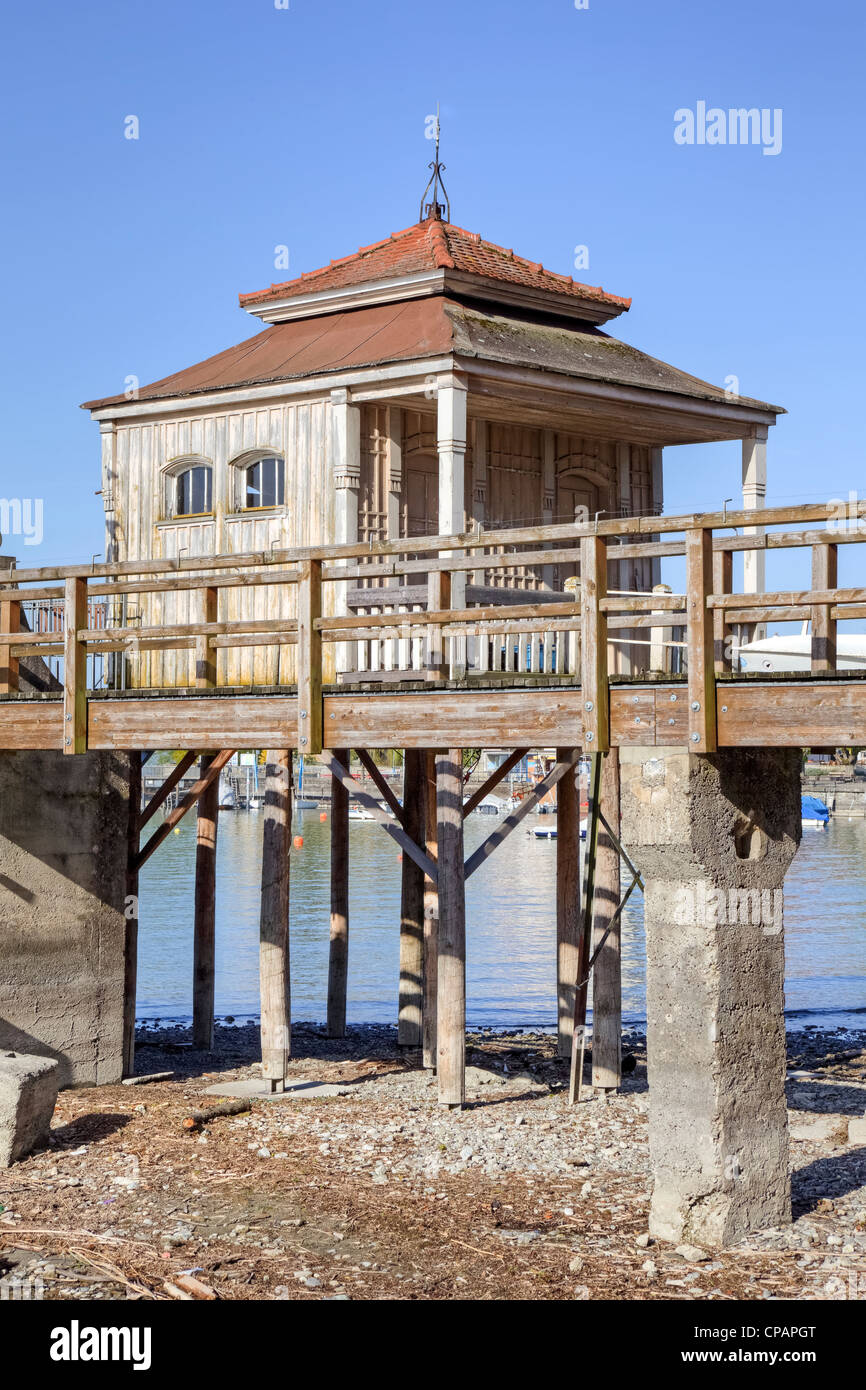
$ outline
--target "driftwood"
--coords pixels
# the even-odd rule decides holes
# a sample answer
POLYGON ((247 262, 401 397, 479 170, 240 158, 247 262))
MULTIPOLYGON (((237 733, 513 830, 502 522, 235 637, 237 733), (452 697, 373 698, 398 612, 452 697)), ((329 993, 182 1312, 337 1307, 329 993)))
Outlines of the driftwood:
POLYGON ((122 1084, 126 1086, 138 1086, 171 1079, 176 1075, 173 1071, 166 1071, 136 1076, 128 1077, 123 1079, 122 1084))
POLYGON ((182 1128, 189 1132, 197 1130, 214 1119, 244 1113, 250 1110, 250 1100, 238 1099, 227 1101, 205 1109, 191 1111, 193 1112, 182 1121, 182 1128))

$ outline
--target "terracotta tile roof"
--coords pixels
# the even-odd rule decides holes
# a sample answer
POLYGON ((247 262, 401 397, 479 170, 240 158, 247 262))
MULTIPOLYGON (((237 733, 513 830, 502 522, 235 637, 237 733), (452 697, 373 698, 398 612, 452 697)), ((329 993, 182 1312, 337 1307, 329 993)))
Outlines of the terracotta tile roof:
POLYGON ((551 271, 473 233, 431 217, 319 269, 260 291, 239 295, 239 302, 244 308, 322 291, 339 289, 435 269, 454 270, 547 292, 595 302, 621 312, 630 307, 631 300, 619 297, 551 271))

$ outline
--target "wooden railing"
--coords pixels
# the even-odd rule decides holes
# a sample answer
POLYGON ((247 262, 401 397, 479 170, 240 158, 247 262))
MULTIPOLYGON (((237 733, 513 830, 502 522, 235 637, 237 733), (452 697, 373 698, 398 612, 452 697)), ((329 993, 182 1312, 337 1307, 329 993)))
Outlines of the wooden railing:
POLYGON ((194 686, 203 690, 216 686, 216 654, 222 648, 295 647, 301 751, 318 752, 322 746, 322 685, 336 648, 342 675, 368 676, 346 653, 375 646, 380 669, 426 679, 557 674, 580 684, 585 746, 599 750, 607 748, 611 644, 642 630, 685 630, 690 746, 699 753, 716 749, 716 679, 730 674, 736 632, 770 622, 811 621, 811 669, 816 676, 835 672, 838 621, 866 618, 866 588, 837 588, 838 545, 866 541, 866 507, 842 529, 807 529, 839 517, 836 504, 751 511, 612 519, 599 522, 263 553, 20 570, 0 565, 0 694, 15 692, 21 656, 63 656, 64 751, 76 754, 87 747, 88 656, 183 650, 194 654, 194 686), (734 553, 811 547, 813 588, 793 592, 733 593, 734 553), (574 593, 517 593, 464 583, 470 574, 516 564, 569 565, 580 574, 574 593), (609 562, 670 556, 685 557, 686 593, 619 593, 608 589, 609 562), (94 612, 123 614, 127 596, 186 592, 199 595, 199 617, 168 625, 94 620, 94 612), (280 586, 296 595, 295 617, 219 620, 222 591, 251 592, 262 586, 280 586), (22 605, 56 603, 63 619, 45 631, 24 631, 22 605), (802 529, 730 535, 759 521, 763 528, 794 525, 802 529), (412 577, 424 576, 427 600, 419 603, 412 577))

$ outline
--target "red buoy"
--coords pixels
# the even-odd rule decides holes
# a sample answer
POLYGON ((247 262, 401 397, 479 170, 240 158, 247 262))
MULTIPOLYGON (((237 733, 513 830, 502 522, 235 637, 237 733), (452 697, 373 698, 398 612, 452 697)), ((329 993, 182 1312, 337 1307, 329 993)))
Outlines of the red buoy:
POLYGON ((304 838, 300 835, 296 835, 293 839, 293 846, 295 849, 299 849, 303 847, 304 843, 304 838))

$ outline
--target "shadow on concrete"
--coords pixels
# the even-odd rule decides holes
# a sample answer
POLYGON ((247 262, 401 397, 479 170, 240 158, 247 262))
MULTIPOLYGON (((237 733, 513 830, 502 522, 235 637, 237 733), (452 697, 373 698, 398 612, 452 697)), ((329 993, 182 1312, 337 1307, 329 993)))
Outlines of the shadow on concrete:
POLYGON ((792 1206, 795 1217, 804 1215, 815 1210, 821 1200, 839 1198, 866 1185, 866 1147, 861 1146, 817 1160, 794 1172, 792 1176, 792 1206))
POLYGON ((786 1093, 789 1107, 794 1111, 807 1115, 835 1114, 846 1115, 862 1115, 866 1106, 866 1091, 862 1085, 848 1085, 844 1081, 816 1083, 794 1078, 786 1083, 786 1093))

